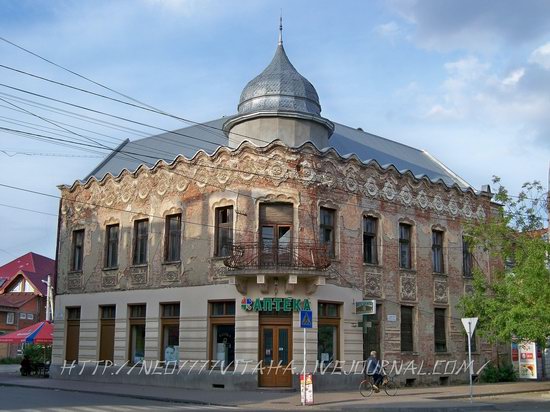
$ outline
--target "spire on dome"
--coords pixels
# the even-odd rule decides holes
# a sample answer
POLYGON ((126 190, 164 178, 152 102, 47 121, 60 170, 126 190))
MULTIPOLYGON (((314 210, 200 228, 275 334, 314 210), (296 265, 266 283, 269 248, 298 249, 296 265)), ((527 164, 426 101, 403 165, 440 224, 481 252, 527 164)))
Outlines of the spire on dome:
POLYGON ((278 44, 281 45, 283 44, 282 33, 283 28, 282 23, 282 8, 281 11, 280 20, 279 33, 279 37, 278 44))

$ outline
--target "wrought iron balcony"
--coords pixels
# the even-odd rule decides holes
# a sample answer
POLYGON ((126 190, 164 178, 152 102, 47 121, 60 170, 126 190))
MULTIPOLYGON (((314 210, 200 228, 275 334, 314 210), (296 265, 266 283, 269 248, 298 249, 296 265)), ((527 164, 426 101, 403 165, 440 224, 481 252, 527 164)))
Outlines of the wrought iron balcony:
POLYGON ((331 259, 326 246, 318 243, 298 243, 281 245, 263 244, 256 242, 251 243, 236 243, 232 245, 232 250, 229 256, 224 259, 224 265, 233 270, 250 270, 254 269, 263 271, 268 270, 292 270, 321 271, 329 267, 331 263, 331 259))

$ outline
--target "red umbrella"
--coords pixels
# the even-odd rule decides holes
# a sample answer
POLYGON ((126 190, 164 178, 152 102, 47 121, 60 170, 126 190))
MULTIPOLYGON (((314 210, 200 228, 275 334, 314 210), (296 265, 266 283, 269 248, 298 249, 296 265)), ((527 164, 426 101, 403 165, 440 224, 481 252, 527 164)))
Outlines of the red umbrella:
POLYGON ((43 321, 38 323, 5 335, 0 336, 0 342, 5 343, 30 343, 34 344, 38 343, 47 344, 52 344, 53 340, 53 324, 49 322, 43 321))

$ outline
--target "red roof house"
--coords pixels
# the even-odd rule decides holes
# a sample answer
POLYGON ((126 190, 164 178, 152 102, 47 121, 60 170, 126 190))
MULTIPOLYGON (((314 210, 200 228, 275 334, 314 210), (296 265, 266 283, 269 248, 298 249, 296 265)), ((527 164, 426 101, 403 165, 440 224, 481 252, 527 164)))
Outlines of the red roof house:
MULTIPOLYGON (((0 267, 0 336, 29 326, 45 319, 45 311, 47 291, 46 282, 49 274, 53 284, 55 280, 55 261, 46 257, 30 252, 0 267)), ((16 355, 16 345, 0 344, 0 358, 16 355)))

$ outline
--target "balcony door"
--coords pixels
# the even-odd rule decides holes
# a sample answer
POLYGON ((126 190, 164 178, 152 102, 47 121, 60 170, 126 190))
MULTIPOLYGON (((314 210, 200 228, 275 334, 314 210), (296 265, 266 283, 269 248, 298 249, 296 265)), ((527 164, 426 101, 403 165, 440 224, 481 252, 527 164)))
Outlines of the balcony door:
POLYGON ((286 203, 268 203, 260 205, 260 266, 289 266, 292 262, 292 238, 293 216, 293 205, 286 203))

